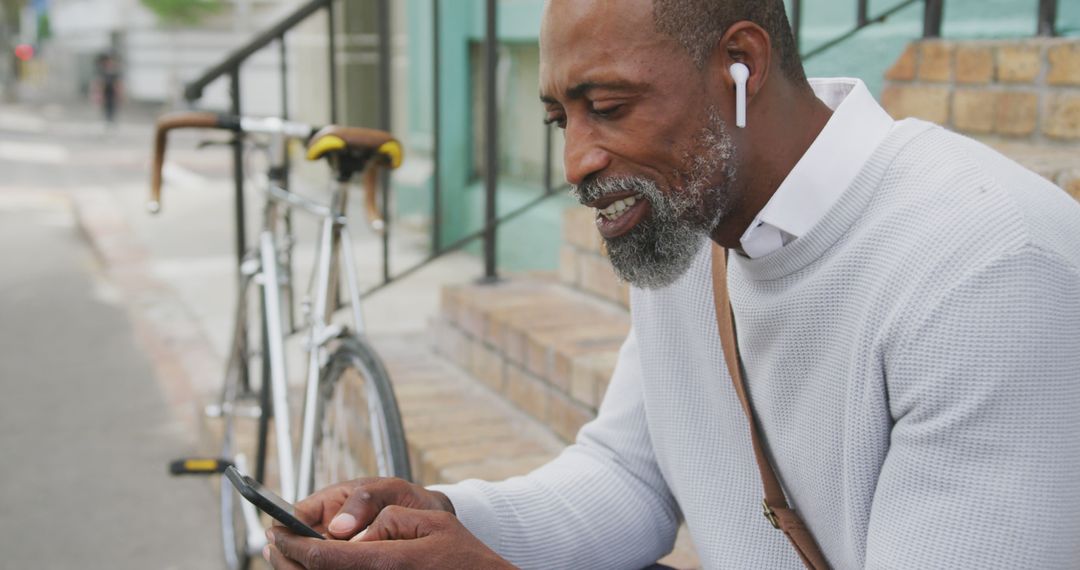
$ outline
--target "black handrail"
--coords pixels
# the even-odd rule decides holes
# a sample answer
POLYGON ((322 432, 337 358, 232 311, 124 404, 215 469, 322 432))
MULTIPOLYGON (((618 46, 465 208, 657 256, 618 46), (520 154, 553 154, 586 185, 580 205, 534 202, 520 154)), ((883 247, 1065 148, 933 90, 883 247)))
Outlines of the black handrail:
POLYGON ((1056 28, 1057 10, 1058 0, 1040 0, 1039 5, 1037 32, 1039 36, 1051 37, 1056 35, 1056 28))
POLYGON ((941 33, 944 11, 944 0, 926 0, 926 4, 924 12, 924 23, 923 38, 937 38, 941 37, 941 33))
POLYGON ((497 253, 496 249, 497 229, 494 223, 497 218, 497 197, 499 164, 498 155, 498 106, 496 85, 497 65, 497 0, 486 0, 485 52, 484 133, 485 175, 485 223, 487 227, 484 242, 484 280, 491 281, 497 279, 496 261, 497 253))
MULTIPOLYGON (((335 43, 334 38, 335 20, 332 0, 311 0, 233 52, 222 61, 185 86, 184 97, 190 104, 202 98, 206 86, 226 75, 229 79, 230 112, 236 116, 242 115, 241 80, 241 67, 258 51, 277 40, 280 57, 282 118, 288 118, 288 94, 287 67, 288 55, 285 34, 319 10, 325 9, 327 13, 329 45, 330 109, 330 123, 336 122, 337 110, 335 43)), ((235 188, 235 228, 238 259, 242 262, 246 251, 244 184, 243 142, 238 138, 233 141, 233 180, 235 188)), ((286 156, 286 173, 284 177, 287 185, 289 164, 286 156)), ((287 218, 286 223, 291 225, 291 220, 287 218)))
MULTIPOLYGON (((377 7, 377 28, 381 31, 378 35, 378 48, 380 64, 379 69, 379 103, 379 128, 387 132, 392 132, 392 96, 391 89, 392 77, 389 63, 392 57, 390 35, 390 9, 389 0, 378 0, 377 7)), ((390 194, 390 183, 389 176, 384 172, 381 179, 382 207, 382 217, 384 221, 384 229, 382 234, 383 274, 384 281, 391 281, 390 248, 391 229, 390 194)))
POLYGON ((317 11, 330 5, 333 0, 311 0, 308 4, 304 5, 275 25, 258 35, 249 42, 236 50, 220 63, 206 71, 198 78, 186 85, 184 92, 185 99, 190 102, 200 99, 206 86, 221 77, 236 69, 255 53, 275 40, 283 37, 285 33, 317 11))
MULTIPOLYGON (((924 3, 923 26, 923 38, 940 38, 941 34, 944 14, 944 0, 904 0, 874 17, 869 17, 868 0, 857 0, 857 7, 856 25, 850 30, 831 39, 800 55, 804 62, 850 39, 869 26, 883 23, 891 16, 916 3, 924 3)), ((1056 32, 1057 6, 1059 0, 1039 0, 1037 36, 1054 36, 1056 32)), ((801 20, 802 0, 795 0, 792 7, 792 26, 797 46, 801 30, 801 20)))
MULTIPOLYGON (((438 128, 442 120, 442 105, 439 97, 433 97, 432 104, 432 121, 433 127, 432 148, 432 166, 434 175, 432 179, 432 242, 431 251, 436 252, 441 250, 442 239, 441 235, 442 231, 441 217, 442 211, 441 195, 442 189, 441 178, 436 174, 440 172, 441 164, 440 156, 442 149, 438 128)), ((441 94, 442 78, 440 66, 441 50, 441 34, 440 25, 441 19, 440 0, 431 0, 432 25, 432 74, 433 94, 441 94)))
POLYGON ((872 18, 867 16, 867 0, 860 0, 858 22, 854 28, 834 38, 823 43, 811 50, 802 54, 801 59, 805 61, 825 52, 855 36, 864 29, 872 25, 884 23, 890 17, 896 13, 918 2, 938 2, 942 0, 905 0, 897 4, 872 18))

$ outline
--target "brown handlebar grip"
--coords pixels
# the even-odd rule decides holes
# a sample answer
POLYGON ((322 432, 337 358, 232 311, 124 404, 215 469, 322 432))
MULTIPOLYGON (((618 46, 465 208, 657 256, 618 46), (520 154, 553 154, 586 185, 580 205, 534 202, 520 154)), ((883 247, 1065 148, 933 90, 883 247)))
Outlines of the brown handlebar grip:
POLYGON ((151 174, 151 197, 147 207, 151 213, 158 213, 161 208, 162 171, 167 143, 167 135, 170 130, 181 128, 232 128, 227 119, 219 114, 207 112, 179 112, 167 114, 159 118, 156 125, 154 153, 151 174))
POLYGON ((381 169, 377 163, 374 163, 366 169, 364 176, 365 208, 366 208, 367 220, 370 226, 376 233, 381 235, 385 228, 385 222, 378 207, 377 199, 379 176, 381 169))

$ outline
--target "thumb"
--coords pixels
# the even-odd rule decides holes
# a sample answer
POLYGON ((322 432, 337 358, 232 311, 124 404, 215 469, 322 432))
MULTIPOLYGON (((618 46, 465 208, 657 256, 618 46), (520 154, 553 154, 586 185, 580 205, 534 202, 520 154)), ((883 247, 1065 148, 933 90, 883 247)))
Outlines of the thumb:
POLYGON ((446 528, 456 518, 452 514, 442 511, 437 511, 413 509, 392 505, 383 509, 370 525, 366 529, 355 536, 351 541, 364 542, 387 540, 409 540, 422 538, 446 528))

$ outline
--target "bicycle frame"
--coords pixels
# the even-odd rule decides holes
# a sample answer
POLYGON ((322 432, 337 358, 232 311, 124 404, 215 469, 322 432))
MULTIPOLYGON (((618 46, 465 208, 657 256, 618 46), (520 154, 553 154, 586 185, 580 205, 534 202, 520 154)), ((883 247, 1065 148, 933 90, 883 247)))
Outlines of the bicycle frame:
MULTIPOLYGON (((313 482, 313 458, 317 426, 315 422, 320 373, 327 356, 326 345, 345 331, 343 326, 330 322, 336 310, 336 288, 343 269, 354 334, 363 334, 364 323, 360 308, 360 293, 350 232, 345 214, 349 189, 347 182, 335 182, 328 206, 287 191, 279 174, 283 172, 286 136, 279 132, 271 135, 272 156, 263 225, 258 242, 260 270, 254 281, 263 287, 272 402, 282 495, 286 501, 292 502, 311 494, 313 482), (295 458, 291 435, 291 420, 287 396, 288 383, 284 341, 286 334, 282 312, 281 285, 287 281, 281 277, 277 225, 283 210, 303 212, 321 220, 315 269, 314 298, 306 315, 308 332, 306 346, 308 351, 299 456, 295 458)), ((376 446, 380 445, 382 435, 377 433, 376 446)))
MULTIPOLYGON (((401 422, 385 368, 365 339, 357 268, 346 214, 350 179, 368 167, 364 180, 368 221, 378 232, 383 222, 376 206, 377 168, 396 168, 402 159, 401 145, 389 133, 365 128, 330 125, 321 129, 277 118, 255 118, 195 111, 167 114, 157 121, 148 210, 159 213, 168 131, 183 128, 217 129, 233 132, 237 137, 260 136, 258 147, 269 151, 268 177, 252 185, 264 192, 263 223, 254 244, 243 252, 238 269, 236 320, 220 404, 207 406, 206 415, 226 419, 222 458, 201 462, 202 467, 188 467, 193 461, 174 462, 173 473, 213 474, 232 461, 245 474, 251 466, 257 479, 265 481, 272 418, 281 496, 291 503, 310 494, 315 481, 316 453, 327 474, 342 467, 334 453, 351 453, 351 440, 336 421, 323 425, 324 402, 335 402, 335 409, 341 408, 344 388, 355 384, 344 375, 357 370, 366 393, 370 428, 362 438, 372 440, 377 465, 371 465, 383 476, 409 473, 401 422), (291 193, 288 183, 288 144, 296 139, 306 143, 310 160, 326 158, 336 176, 328 204, 291 193), (318 219, 316 258, 303 302, 303 321, 297 320, 293 272, 294 210, 318 219), (307 361, 298 455, 294 447, 286 343, 303 332, 307 361), (235 419, 244 417, 258 419, 257 443, 252 457, 241 451, 235 419), (250 346, 254 285, 258 285, 262 347, 250 346), (351 310, 351 330, 333 318, 342 307, 342 287, 351 310), (253 388, 250 368, 257 354, 262 369, 260 390, 253 388)), ((221 489, 223 535, 229 567, 238 567, 261 550, 265 542, 258 512, 249 502, 237 500, 227 487, 221 489), (246 530, 241 538, 234 523, 242 521, 246 530)))
POLYGON ((319 392, 320 373, 327 356, 325 349, 327 344, 344 332, 344 327, 330 323, 335 310, 333 303, 340 269, 344 270, 345 282, 352 315, 353 330, 357 334, 363 334, 364 323, 360 308, 360 292, 349 230, 344 214, 348 196, 347 183, 337 183, 333 191, 330 208, 323 206, 275 187, 269 195, 276 201, 283 195, 289 196, 287 202, 290 206, 322 219, 320 227, 318 254, 315 269, 316 281, 313 307, 307 317, 309 329, 307 347, 309 351, 305 391, 296 497, 305 497, 311 493, 313 480, 312 468, 316 431, 315 421, 319 392))

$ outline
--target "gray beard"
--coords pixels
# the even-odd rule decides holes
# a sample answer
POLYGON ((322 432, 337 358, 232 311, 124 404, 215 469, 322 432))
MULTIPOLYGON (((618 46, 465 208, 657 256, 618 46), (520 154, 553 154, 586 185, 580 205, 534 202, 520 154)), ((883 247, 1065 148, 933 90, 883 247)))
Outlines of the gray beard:
POLYGON ((733 202, 731 191, 734 179, 734 146, 718 113, 711 112, 709 124, 698 137, 695 156, 685 158, 689 168, 679 178, 687 181, 684 188, 663 192, 654 181, 643 177, 604 178, 588 182, 574 189, 573 193, 581 201, 587 203, 606 195, 630 191, 642 194, 651 204, 651 214, 626 234, 606 241, 609 257, 616 274, 619 278, 639 288, 657 289, 669 286, 686 272, 705 241, 728 213, 733 202), (724 183, 721 187, 709 186, 707 181, 712 179, 719 169, 724 172, 724 183))

